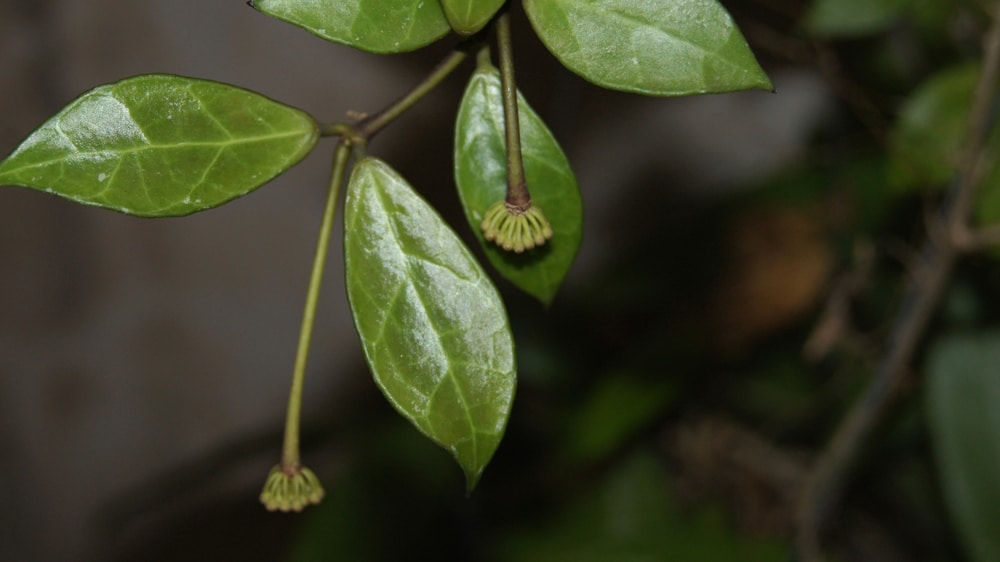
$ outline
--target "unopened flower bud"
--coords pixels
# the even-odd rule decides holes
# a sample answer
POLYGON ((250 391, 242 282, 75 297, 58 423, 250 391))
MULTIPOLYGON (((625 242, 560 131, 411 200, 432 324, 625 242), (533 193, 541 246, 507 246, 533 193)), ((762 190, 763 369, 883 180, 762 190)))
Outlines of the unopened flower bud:
POLYGON ((299 512, 309 505, 318 504, 323 498, 325 493, 318 479, 310 469, 303 467, 297 467, 291 471, 287 471, 280 465, 276 465, 270 471, 259 499, 269 511, 299 512))
POLYGON ((553 229, 539 207, 533 205, 529 202, 526 206, 514 206, 502 200, 490 206, 485 213, 481 226, 485 239, 494 243, 506 251, 512 251, 519 254, 545 244, 553 235, 553 229))

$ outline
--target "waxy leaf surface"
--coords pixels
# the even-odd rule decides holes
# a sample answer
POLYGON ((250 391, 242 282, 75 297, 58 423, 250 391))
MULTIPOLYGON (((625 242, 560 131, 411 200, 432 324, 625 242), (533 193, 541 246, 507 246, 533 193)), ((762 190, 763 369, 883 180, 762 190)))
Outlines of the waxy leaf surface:
POLYGON ((494 16, 506 0, 440 0, 446 16, 453 29, 458 33, 464 35, 470 35, 482 29, 494 16))
POLYGON ((513 341, 503 303, 485 272, 447 224, 399 175, 381 161, 369 158, 358 163, 351 176, 345 208, 345 253, 348 296, 364 352, 375 381, 392 405, 424 434, 450 451, 464 470, 469 489, 473 488, 502 438, 511 409, 516 380, 513 341))
POLYGON ((607 88, 655 96, 676 96, 701 93, 716 93, 756 88, 771 90, 771 82, 758 64, 741 33, 726 10, 715 0, 524 0, 524 7, 536 32, 548 48, 565 66, 593 83, 607 88))
POLYGON ((374 53, 397 53, 409 51, 428 45, 447 34, 450 27, 438 0, 251 0, 251 6, 263 13, 298 26, 324 39, 374 53))
POLYGON ((931 433, 945 500, 970 559, 982 562, 1000 560, 1000 535, 997 531, 1000 518, 1000 405, 1000 333, 993 332, 970 335, 952 336, 937 343, 930 354, 928 369, 927 401, 931 433))
POLYGON ((79 202, 140 216, 181 216, 220 205, 259 187, 301 160, 314 146, 319 136, 315 121, 305 113, 243 89, 211 81, 165 75, 143 75, 99 87, 82 95, 32 133, 0 166, 0 183, 34 188, 79 202))
POLYGON ((522 150, 526 179, 533 203, 539 207, 550 221, 554 234, 544 245, 520 254, 506 251, 485 240, 480 226, 485 212, 495 202, 505 198, 507 183, 506 152, 504 116, 500 78, 494 68, 482 68, 474 73, 466 89, 457 117, 454 155, 456 182, 467 220, 481 243, 489 261, 502 275, 518 287, 547 304, 553 299, 575 258, 581 243, 582 233, 582 201, 576 179, 562 150, 544 123, 519 94, 518 101, 522 150))

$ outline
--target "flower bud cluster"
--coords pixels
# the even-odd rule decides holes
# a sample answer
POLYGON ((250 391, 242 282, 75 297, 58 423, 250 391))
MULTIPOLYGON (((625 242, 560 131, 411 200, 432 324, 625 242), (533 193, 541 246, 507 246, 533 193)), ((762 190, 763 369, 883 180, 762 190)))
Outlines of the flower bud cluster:
POLYGON ((299 512, 309 505, 320 503, 324 496, 324 491, 318 479, 310 469, 303 467, 297 467, 290 472, 283 469, 281 465, 277 465, 270 471, 259 499, 269 511, 299 512))
POLYGON ((519 254, 545 244, 553 235, 553 229, 539 207, 535 206, 530 203, 524 206, 516 206, 502 200, 490 206, 485 213, 481 226, 485 239, 494 243, 506 251, 512 251, 519 254))

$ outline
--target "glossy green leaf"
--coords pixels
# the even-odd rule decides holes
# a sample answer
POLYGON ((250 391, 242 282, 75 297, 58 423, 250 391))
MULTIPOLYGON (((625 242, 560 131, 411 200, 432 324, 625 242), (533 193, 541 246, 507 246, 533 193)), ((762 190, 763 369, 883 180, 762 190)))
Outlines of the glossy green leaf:
POLYGON ((536 32, 551 52, 568 68, 595 84, 612 89, 657 96, 676 96, 693 94, 726 92, 753 88, 771 90, 773 85, 758 64, 741 33, 726 10, 715 0, 524 0, 524 7, 536 32))
POLYGON ((494 286, 473 256, 436 212, 398 175, 382 161, 370 158, 360 161, 351 175, 345 208, 345 251, 348 297, 367 360, 375 381, 393 406, 427 436, 450 451, 464 470, 469 489, 475 485, 502 438, 511 409, 516 380, 513 341, 503 304, 494 286))
POLYGON ((480 226, 485 212, 491 204, 505 198, 507 179, 503 107, 499 74, 494 68, 484 68, 476 71, 471 78, 461 103, 456 123, 455 162, 456 182, 467 220, 480 241, 491 264, 506 278, 523 290, 547 304, 553 299, 574 260, 580 246, 582 234, 582 202, 577 181, 563 152, 543 122, 519 94, 518 98, 522 147, 526 179, 533 201, 544 213, 552 225, 554 235, 546 244, 521 254, 505 251, 484 239, 480 226))
POLYGON ((6 160, 0 162, 0 184, 17 185, 41 190, 79 202, 140 216, 180 216, 215 207, 254 190, 301 160, 315 146, 319 129, 308 114, 241 88, 210 81, 167 75, 143 75, 99 87, 82 95, 32 133, 6 160))
POLYGON ((974 335, 954 336, 935 345, 929 359, 927 399, 932 438, 946 502, 971 560, 984 562, 1000 560, 1000 535, 997 531, 1000 518, 1000 401, 1000 333, 993 332, 974 335))
POLYGON ((482 29, 492 18, 504 3, 506 0, 440 0, 445 14, 453 29, 458 33, 464 35, 470 35, 482 29))
POLYGON ((300 27, 324 39, 374 53, 397 53, 411 51, 434 42, 448 33, 450 27, 439 2, 434 0, 251 0, 250 5, 263 13, 300 27))

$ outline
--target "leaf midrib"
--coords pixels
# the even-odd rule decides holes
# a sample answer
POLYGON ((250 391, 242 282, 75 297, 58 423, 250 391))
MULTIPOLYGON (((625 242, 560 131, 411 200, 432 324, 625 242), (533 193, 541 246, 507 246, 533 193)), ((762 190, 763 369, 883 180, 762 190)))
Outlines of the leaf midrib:
POLYGON ((300 131, 275 134, 259 135, 219 141, 189 141, 168 144, 160 143, 151 143, 140 146, 121 149, 89 151, 74 151, 70 155, 36 162, 5 170, 0 162, 0 176, 55 164, 62 164, 77 158, 81 158, 112 155, 119 156, 118 160, 122 160, 125 156, 152 151, 194 147, 213 148, 223 151, 233 146, 245 145, 300 136, 308 138, 308 134, 300 131))
MULTIPOLYGON (((385 197, 385 193, 375 181, 376 193, 380 205, 387 216, 392 235, 396 242, 396 247, 399 251, 399 257, 405 263, 406 275, 398 290, 405 290, 404 285, 408 283, 414 286, 414 292, 434 333, 436 342, 447 364, 445 379, 454 386, 466 418, 470 433, 473 449, 473 459, 475 467, 479 465, 479 440, 476 436, 477 429, 472 417, 469 407, 469 401, 455 375, 455 363, 450 355, 446 351, 442 341, 440 329, 436 324, 423 294, 411 280, 414 276, 412 260, 430 261, 415 256, 405 250, 398 228, 385 197)), ((444 384, 442 380, 429 395, 429 403, 433 401, 435 396, 444 384)), ((429 416, 426 411, 420 417, 425 423, 429 423, 429 416)))

